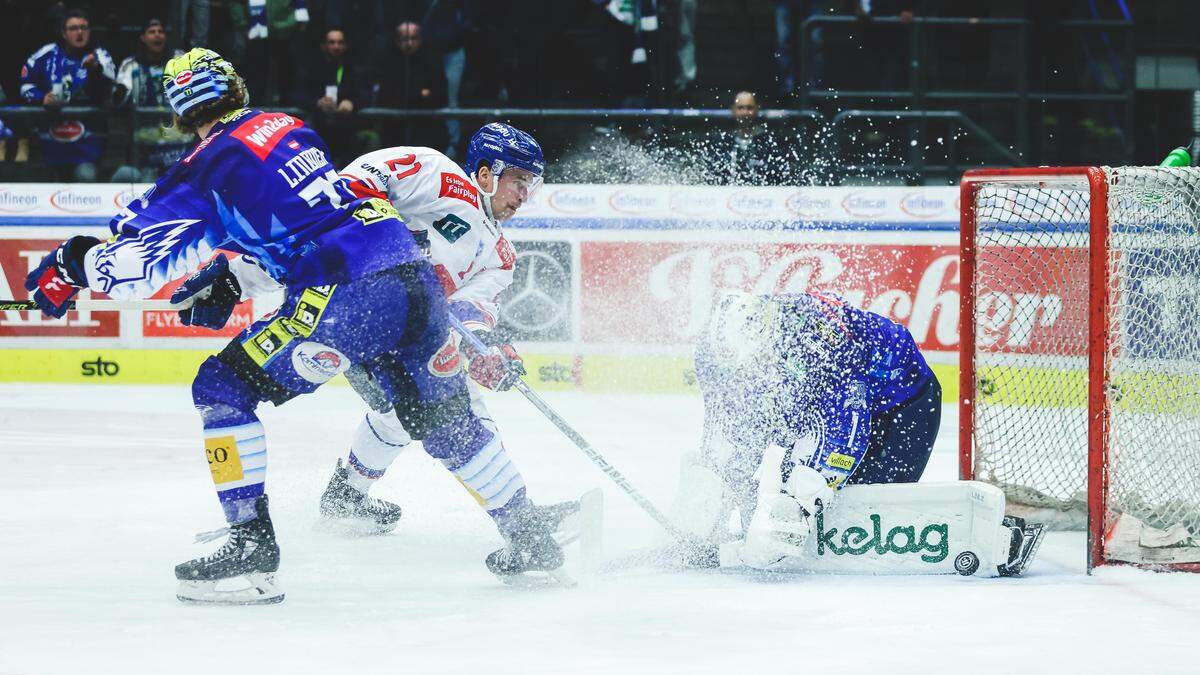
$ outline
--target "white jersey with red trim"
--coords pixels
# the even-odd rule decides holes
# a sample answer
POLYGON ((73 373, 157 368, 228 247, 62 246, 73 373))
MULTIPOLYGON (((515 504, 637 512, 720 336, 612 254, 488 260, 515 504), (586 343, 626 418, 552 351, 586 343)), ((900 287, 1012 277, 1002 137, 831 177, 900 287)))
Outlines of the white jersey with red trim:
POLYGON ((471 329, 494 329, 499 314, 498 295, 512 283, 516 255, 498 223, 485 213, 477 185, 456 163, 437 150, 426 147, 393 147, 370 152, 356 159, 340 172, 357 196, 385 197, 392 203, 412 231, 426 233, 430 244, 430 256, 454 313, 471 329))

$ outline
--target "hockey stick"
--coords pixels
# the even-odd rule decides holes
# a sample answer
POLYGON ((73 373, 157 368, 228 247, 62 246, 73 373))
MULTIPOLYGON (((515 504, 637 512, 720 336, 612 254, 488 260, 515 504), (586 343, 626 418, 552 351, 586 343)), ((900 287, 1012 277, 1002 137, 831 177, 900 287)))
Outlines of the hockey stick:
MULTIPOLYGON (((524 395, 526 399, 540 411, 561 431, 620 488, 675 539, 686 545, 695 546, 694 538, 679 529, 639 491, 631 485, 624 475, 615 468, 551 407, 522 380, 518 379, 513 386, 524 395)), ((487 353, 489 349, 451 313, 449 318, 452 325, 473 348, 481 354, 487 353)))
MULTIPOLYGON (((141 311, 170 310, 181 310, 191 306, 190 301, 174 305, 168 300, 100 300, 85 299, 69 301, 67 305, 67 310, 86 311, 120 311, 124 310, 141 311)), ((39 309, 36 303, 31 300, 0 300, 0 311, 35 311, 39 309)))

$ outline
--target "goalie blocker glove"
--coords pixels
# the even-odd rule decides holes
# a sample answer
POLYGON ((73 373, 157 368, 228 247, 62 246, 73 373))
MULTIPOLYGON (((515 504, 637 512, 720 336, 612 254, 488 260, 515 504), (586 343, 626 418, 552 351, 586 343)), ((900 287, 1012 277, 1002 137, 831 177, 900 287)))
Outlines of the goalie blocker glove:
POLYGON ((477 330, 472 333, 488 348, 487 352, 481 354, 466 340, 462 341, 460 349, 469 362, 468 371, 471 377, 481 385, 496 391, 508 391, 526 372, 521 357, 511 345, 501 340, 490 331, 477 330))
POLYGON ((69 301, 83 288, 88 287, 84 263, 85 254, 101 242, 98 238, 87 236, 76 236, 64 242, 54 251, 47 255, 35 269, 26 277, 25 286, 31 298, 43 313, 54 318, 60 318, 66 314, 69 301))

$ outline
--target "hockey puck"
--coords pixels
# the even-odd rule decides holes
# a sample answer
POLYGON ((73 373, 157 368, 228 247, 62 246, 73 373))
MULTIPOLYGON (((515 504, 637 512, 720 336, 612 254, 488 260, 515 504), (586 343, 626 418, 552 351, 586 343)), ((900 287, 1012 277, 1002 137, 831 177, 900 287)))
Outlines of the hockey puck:
POLYGON ((954 562, 954 567, 957 572, 964 576, 969 576, 974 574, 978 569, 980 565, 980 561, 977 555, 970 551, 964 551, 956 556, 954 562))

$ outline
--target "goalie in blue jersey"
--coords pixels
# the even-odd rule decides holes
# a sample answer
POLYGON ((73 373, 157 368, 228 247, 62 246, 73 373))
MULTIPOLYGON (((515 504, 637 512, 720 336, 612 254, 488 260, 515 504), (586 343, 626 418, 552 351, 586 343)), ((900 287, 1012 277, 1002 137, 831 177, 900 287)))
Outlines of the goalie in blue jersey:
POLYGON ((284 598, 275 578, 280 556, 264 487, 268 447, 256 409, 264 401, 278 405, 317 388, 355 363, 387 358, 404 377, 388 393, 405 429, 468 486, 484 479, 500 481, 505 500, 485 506, 509 545, 487 557, 488 567, 499 576, 558 569, 563 554, 552 537, 553 518, 527 499, 523 480, 499 440, 472 411, 463 373, 435 368, 439 351, 452 346, 442 286, 418 243, 387 199, 357 198, 337 175, 324 142, 297 117, 248 108, 244 82, 227 61, 208 49, 195 49, 168 62, 162 80, 179 128, 197 134, 199 143, 111 222, 112 238, 72 237, 47 256, 25 281, 32 297, 46 314, 60 318, 80 288, 99 290, 117 299, 146 298, 171 280, 199 267, 219 249, 242 254, 231 263, 221 254, 188 279, 171 299, 195 303, 182 313, 185 323, 222 326, 239 299, 254 294, 239 281, 267 276, 285 286, 285 299, 277 312, 255 323, 200 366, 191 391, 204 426, 204 450, 229 527, 229 540, 213 554, 177 565, 180 600, 222 603, 270 603, 284 598))
POLYGON ((922 475, 940 425, 941 387, 906 329, 887 318, 855 308, 837 296, 812 293, 766 296, 732 293, 720 298, 696 349, 696 375, 704 396, 704 437, 700 452, 685 458, 675 514, 684 527, 711 545, 721 544, 721 564, 765 567, 802 551, 815 511, 843 485, 916 482, 922 475), (764 450, 773 445, 783 449, 783 459, 778 467, 763 464, 764 450), (732 537, 725 529, 731 511, 740 515, 741 531, 732 537), (781 486, 771 494, 758 494, 760 484, 781 486))

